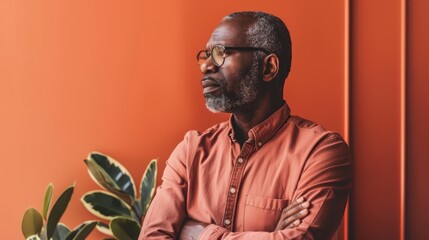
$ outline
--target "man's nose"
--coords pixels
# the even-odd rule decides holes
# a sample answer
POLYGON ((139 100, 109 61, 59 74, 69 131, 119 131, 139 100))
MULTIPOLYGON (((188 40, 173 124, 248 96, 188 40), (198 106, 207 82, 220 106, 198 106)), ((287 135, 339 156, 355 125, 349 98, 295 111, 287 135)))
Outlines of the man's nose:
POLYGON ((211 56, 205 60, 200 66, 200 69, 203 74, 212 73, 216 71, 218 67, 214 64, 212 57, 211 56))

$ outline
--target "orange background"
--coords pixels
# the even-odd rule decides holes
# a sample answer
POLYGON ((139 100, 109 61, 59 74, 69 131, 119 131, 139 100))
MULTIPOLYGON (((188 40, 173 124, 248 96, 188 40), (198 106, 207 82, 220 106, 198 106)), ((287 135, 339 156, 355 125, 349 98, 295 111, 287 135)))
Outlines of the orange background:
MULTIPOLYGON (((228 115, 209 113, 205 108, 200 84, 201 74, 195 60, 195 53, 204 47, 213 29, 222 17, 231 12, 241 10, 260 10, 272 13, 282 18, 290 28, 293 44, 293 58, 292 71, 286 83, 285 95, 293 113, 320 123, 328 129, 339 131, 350 143, 355 156, 355 187, 346 221, 345 235, 351 239, 401 239, 403 225, 408 239, 423 239, 429 232, 423 221, 429 212, 424 200, 428 199, 428 164, 424 157, 424 149, 428 149, 428 92, 428 17, 424 14, 429 4, 423 0, 377 1, 364 0, 351 4, 346 0, 324 1, 219 1, 207 4, 202 1, 60 1, 0 0, 0 143, 2 195, 0 199, 2 239, 23 239, 20 228, 23 211, 31 206, 41 210, 44 189, 50 181, 55 185, 54 198, 75 180, 77 184, 71 204, 62 220, 71 227, 93 218, 78 200, 84 193, 99 187, 89 179, 83 160, 92 149, 105 152, 123 163, 138 182, 150 158, 159 158, 160 174, 171 151, 189 129, 203 130, 216 123, 227 119, 228 115)), ((94 232, 89 239, 101 239, 102 235, 94 232)), ((341 228, 339 238, 343 238, 345 228, 341 228)))

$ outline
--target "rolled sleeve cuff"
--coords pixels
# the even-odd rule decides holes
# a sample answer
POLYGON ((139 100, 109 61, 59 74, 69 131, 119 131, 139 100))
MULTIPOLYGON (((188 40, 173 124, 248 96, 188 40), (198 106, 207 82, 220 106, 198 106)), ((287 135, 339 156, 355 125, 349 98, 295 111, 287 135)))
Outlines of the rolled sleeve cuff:
POLYGON ((228 230, 219 226, 213 224, 209 224, 200 234, 198 239, 201 240, 214 240, 219 239, 220 236, 225 233, 229 231, 228 230))

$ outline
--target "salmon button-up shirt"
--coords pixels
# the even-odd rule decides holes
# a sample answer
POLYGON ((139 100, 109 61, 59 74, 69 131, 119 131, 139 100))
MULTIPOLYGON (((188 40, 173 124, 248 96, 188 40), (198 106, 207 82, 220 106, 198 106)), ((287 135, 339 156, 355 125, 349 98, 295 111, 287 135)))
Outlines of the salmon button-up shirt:
POLYGON ((230 121, 216 125, 201 133, 192 130, 186 134, 183 141, 176 147, 167 162, 160 185, 146 216, 139 239, 177 239, 184 221, 189 218, 209 224, 200 235, 198 239, 247 239, 251 240, 280 239, 329 239, 335 232, 341 221, 351 185, 351 155, 348 147, 339 134, 325 130, 319 125, 290 114, 289 107, 285 103, 281 108, 263 122, 251 129, 248 134, 248 139, 241 148, 234 138, 234 132, 230 121), (275 231, 283 209, 301 196, 311 202, 310 212, 296 228, 275 231))

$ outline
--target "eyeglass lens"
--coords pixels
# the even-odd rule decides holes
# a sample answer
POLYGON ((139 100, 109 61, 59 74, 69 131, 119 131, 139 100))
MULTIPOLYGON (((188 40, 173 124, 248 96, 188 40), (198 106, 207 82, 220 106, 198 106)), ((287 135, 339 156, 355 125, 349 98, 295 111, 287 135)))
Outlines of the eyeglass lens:
POLYGON ((203 64, 211 55, 213 62, 216 64, 214 65, 220 66, 223 64, 224 60, 225 49, 224 47, 220 45, 215 45, 211 50, 211 51, 206 50, 200 51, 197 57, 198 61, 199 65, 203 64))

